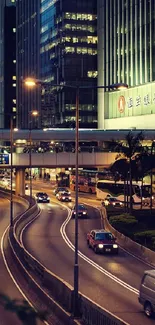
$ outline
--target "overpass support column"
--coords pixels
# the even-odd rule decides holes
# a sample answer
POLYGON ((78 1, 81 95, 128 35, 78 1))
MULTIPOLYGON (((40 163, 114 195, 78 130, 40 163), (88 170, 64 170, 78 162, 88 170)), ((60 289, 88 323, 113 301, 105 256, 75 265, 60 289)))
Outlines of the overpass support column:
POLYGON ((16 195, 21 195, 21 196, 25 195, 25 169, 23 168, 16 168, 16 195))

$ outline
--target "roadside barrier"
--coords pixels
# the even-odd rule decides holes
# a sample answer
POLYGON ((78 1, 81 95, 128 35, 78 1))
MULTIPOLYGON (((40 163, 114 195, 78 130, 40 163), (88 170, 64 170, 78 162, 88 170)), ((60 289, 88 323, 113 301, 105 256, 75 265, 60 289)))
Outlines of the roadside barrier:
POLYGON ((155 252, 149 249, 144 246, 139 244, 122 234, 112 227, 108 220, 106 210, 103 206, 101 209, 101 213, 105 229, 113 233, 114 235, 117 239, 118 244, 134 255, 142 259, 153 266, 155 266, 155 252))
POLYGON ((124 322, 114 315, 102 308, 86 297, 83 294, 79 293, 79 312, 80 316, 79 320, 73 319, 72 315, 73 299, 73 287, 72 287, 60 278, 48 270, 31 255, 23 246, 20 240, 21 231, 28 222, 36 218, 39 212, 38 204, 34 203, 34 205, 19 217, 16 221, 13 228, 14 229, 10 228, 9 235, 9 239, 12 252, 17 263, 24 274, 29 284, 29 290, 34 290, 37 295, 43 298, 43 304, 40 305, 41 311, 46 304, 46 309, 49 313, 53 309, 57 316, 63 320, 65 324, 69 325, 76 324, 81 324, 92 325, 130 325, 124 322))

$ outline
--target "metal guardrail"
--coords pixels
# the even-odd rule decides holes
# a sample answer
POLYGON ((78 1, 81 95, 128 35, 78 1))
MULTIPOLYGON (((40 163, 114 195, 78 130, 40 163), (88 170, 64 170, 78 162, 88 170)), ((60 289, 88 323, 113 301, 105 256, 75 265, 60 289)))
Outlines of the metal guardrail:
MULTIPOLYGON (((20 236, 21 226, 24 227, 28 222, 37 216, 38 212, 38 207, 36 203, 35 205, 28 210, 19 218, 15 224, 13 229, 10 229, 9 235, 9 239, 12 250, 17 262, 20 266, 20 268, 22 264, 23 271, 34 290, 38 292, 38 295, 42 295, 43 299, 46 301, 49 312, 52 307, 64 321, 65 319, 65 324, 81 324, 78 321, 73 319, 71 315, 72 314, 73 294, 73 288, 66 283, 64 281, 48 270, 31 255, 22 245, 19 238, 20 236), (49 289, 45 293, 45 288, 49 289), (55 301, 58 301, 57 306, 55 301), (35 280, 38 279, 38 282, 35 280)), ((97 304, 86 297, 83 294, 79 293, 79 307, 80 317, 82 320, 83 324, 90 325, 130 325, 121 320, 117 317, 99 306, 97 304)))

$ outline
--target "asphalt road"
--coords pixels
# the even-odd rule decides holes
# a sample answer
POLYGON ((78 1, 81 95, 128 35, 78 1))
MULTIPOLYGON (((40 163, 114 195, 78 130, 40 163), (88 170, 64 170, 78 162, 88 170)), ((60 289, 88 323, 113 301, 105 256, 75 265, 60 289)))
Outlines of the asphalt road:
MULTIPOLYGON (((150 267, 121 249, 118 256, 110 256, 96 255, 92 250, 87 247, 86 240, 86 235, 88 231, 94 228, 101 228, 101 223, 99 211, 95 208, 95 200, 88 199, 88 195, 83 195, 82 201, 88 202, 94 207, 88 207, 89 218, 85 220, 79 220, 79 251, 84 254, 83 258, 79 257, 79 290, 84 294, 131 325, 147 325, 154 324, 154 320, 148 319, 144 314, 141 306, 138 301, 138 290, 143 272, 150 267), (89 259, 86 262, 86 257, 89 259)), ((75 229, 74 224, 74 220, 70 220, 65 229, 61 227, 68 215, 68 211, 65 206, 71 207, 72 203, 64 204, 62 207, 52 194, 52 189, 48 190, 48 184, 42 184, 42 191, 46 191, 51 197, 51 204, 40 204, 42 211, 40 217, 25 230, 23 239, 26 247, 32 255, 36 257, 42 264, 69 283, 73 286, 74 253, 70 246, 69 241, 65 242, 62 236, 66 233, 69 240, 74 244, 75 229)), ((37 184, 33 187, 37 189, 37 184)))
MULTIPOLYGON (((8 296, 9 298, 22 300, 24 299, 23 297, 18 290, 10 276, 6 268, 2 255, 2 250, 0 250, 0 293, 2 293, 8 296)), ((10 208, 8 200, 0 196, 0 234, 1 244, 2 242, 2 238, 3 234, 9 223, 10 208)), ((6 310, 0 305, 0 325, 11 325, 15 324, 17 325, 21 325, 21 321, 17 318, 15 314, 6 310)), ((21 205, 14 203, 13 208, 14 206, 14 215, 16 215, 22 210, 21 205)))

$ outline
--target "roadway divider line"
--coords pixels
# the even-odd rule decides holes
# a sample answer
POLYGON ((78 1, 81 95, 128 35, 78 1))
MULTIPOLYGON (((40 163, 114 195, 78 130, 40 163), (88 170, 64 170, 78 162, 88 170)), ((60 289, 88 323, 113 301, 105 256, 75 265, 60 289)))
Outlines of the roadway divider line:
MULTIPOLYGON (((139 294, 139 290, 131 286, 115 276, 111 274, 111 273, 104 269, 96 263, 88 258, 87 256, 82 253, 83 252, 78 251, 78 255, 84 260, 94 267, 99 271, 125 288, 129 290, 137 295, 139 294)), ((71 242, 68 237, 66 233, 66 227, 71 218, 71 212, 69 208, 67 207, 69 213, 68 216, 62 225, 60 229, 60 232, 64 240, 69 247, 74 251, 75 251, 75 247, 71 242)))
MULTIPOLYGON (((82 318, 83 321, 87 321, 85 322, 88 323, 88 317, 92 325, 92 318, 94 318, 94 316, 98 318, 98 322, 95 324, 101 324, 101 318, 103 321, 103 323, 108 325, 112 324, 117 325, 115 324, 124 325, 130 325, 121 319, 94 302, 94 301, 88 298, 79 292, 79 298, 81 302, 81 306, 82 318), (88 316, 89 314, 89 318, 88 316)), ((71 216, 70 215, 71 211, 67 207, 62 204, 58 203, 61 205, 66 209, 69 211, 68 216, 65 222, 66 222, 66 225, 69 221, 71 216)), ((41 265, 44 267, 45 271, 46 269, 52 276, 52 272, 48 270, 39 262, 37 263, 41 265)), ((23 235, 23 232, 26 228, 31 222, 30 220, 28 223, 29 224, 26 224, 22 232, 23 235)), ((74 246, 71 242, 71 249, 74 250, 74 246)), ((79 324, 77 320, 73 320, 77 323, 75 324, 79 324)), ((21 238, 22 244, 23 246, 22 236, 21 234, 21 238)), ((63 282, 64 282, 61 278, 60 280, 63 282)), ((34 257, 31 258, 35 259, 34 257)), ((84 256, 81 252, 82 255, 84 256)))

